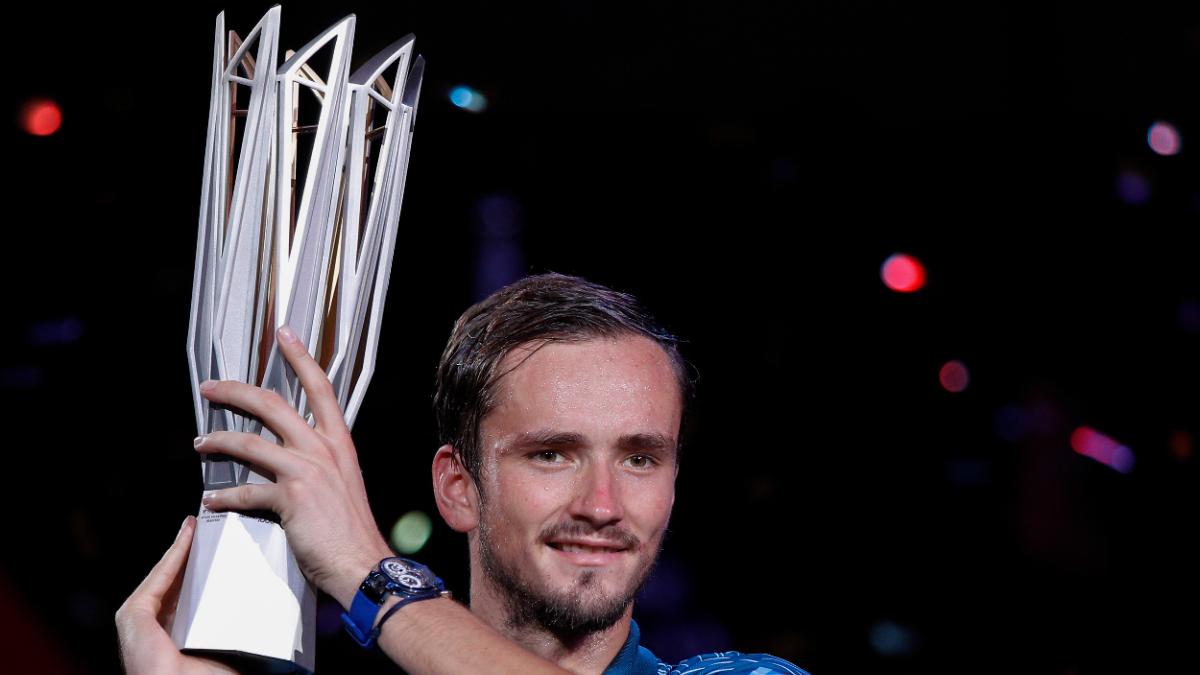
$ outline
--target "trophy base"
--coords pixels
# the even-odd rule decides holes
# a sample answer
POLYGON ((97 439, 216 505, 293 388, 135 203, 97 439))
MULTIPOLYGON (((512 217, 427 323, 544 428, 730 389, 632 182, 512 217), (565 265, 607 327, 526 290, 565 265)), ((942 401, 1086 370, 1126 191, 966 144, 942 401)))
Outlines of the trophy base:
POLYGON ((228 663, 240 672, 265 673, 310 673, 315 666, 315 637, 316 591, 304 577, 288 545, 285 532, 276 520, 237 512, 213 512, 201 507, 177 606, 170 631, 176 645, 185 653, 201 655, 228 663))
POLYGON ((197 649, 182 649, 181 652, 188 655, 208 658, 222 663, 231 667, 244 675, 312 675, 311 671, 291 661, 236 651, 197 649))

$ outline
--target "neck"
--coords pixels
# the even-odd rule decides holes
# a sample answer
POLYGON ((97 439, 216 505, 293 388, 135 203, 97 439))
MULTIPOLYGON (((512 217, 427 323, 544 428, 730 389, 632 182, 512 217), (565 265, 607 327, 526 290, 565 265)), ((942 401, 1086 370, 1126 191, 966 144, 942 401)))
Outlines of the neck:
POLYGON ((618 621, 608 628, 594 632, 576 635, 560 635, 535 622, 516 625, 512 622, 505 596, 492 585, 482 572, 479 565, 472 565, 471 578, 470 609, 479 618, 509 639, 541 657, 575 673, 602 673, 613 660, 627 639, 632 618, 632 603, 618 621))

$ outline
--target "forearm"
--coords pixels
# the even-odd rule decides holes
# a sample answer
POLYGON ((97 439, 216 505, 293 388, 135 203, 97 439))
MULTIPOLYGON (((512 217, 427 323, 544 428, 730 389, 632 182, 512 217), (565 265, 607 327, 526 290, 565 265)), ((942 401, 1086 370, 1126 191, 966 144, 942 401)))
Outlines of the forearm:
MULTIPOLYGON (((569 672, 527 650, 504 636, 470 612, 466 607, 447 597, 412 602, 393 613, 382 626, 376 645, 392 660, 412 675, 478 673, 551 673, 560 674, 569 672)), ((382 543, 376 543, 374 547, 364 544, 363 548, 369 552, 341 564, 326 589, 344 608, 349 608, 367 570, 371 569, 382 559, 394 554, 382 543)), ((399 600, 394 596, 387 596, 376 616, 378 622, 399 600)))
MULTIPOLYGON (((381 649, 396 663, 413 675, 477 673, 569 673, 512 642, 473 615, 467 608, 450 599, 440 598, 411 603, 394 613, 383 626, 378 642, 381 649)), ((384 604, 384 611, 398 600, 392 597, 384 604)))

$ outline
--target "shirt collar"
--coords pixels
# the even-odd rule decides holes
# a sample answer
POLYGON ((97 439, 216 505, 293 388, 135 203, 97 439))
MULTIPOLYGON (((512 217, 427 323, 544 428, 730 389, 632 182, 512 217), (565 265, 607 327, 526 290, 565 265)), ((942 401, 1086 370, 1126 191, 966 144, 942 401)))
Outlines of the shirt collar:
POLYGON ((612 662, 604 672, 604 675, 655 675, 658 671, 658 659, 647 649, 640 646, 640 630, 636 622, 631 619, 630 624, 629 634, 624 644, 612 662))

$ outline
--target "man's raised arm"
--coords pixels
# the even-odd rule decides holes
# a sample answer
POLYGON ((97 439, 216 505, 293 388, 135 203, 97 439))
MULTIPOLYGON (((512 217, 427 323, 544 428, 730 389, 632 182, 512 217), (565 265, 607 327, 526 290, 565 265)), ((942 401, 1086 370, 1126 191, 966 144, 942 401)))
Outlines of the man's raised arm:
MULTIPOLYGON (((236 381, 206 382, 200 390, 211 403, 235 407, 261 420, 281 440, 278 445, 252 433, 218 431, 196 439, 197 452, 228 454, 274 474, 274 484, 248 485, 218 491, 205 500, 205 507, 215 511, 268 509, 278 514, 300 566, 310 581, 348 609, 367 574, 384 558, 394 555, 377 528, 368 501, 354 445, 331 385, 322 368, 287 327, 278 332, 278 345, 296 372, 306 392, 316 425, 311 426, 276 393, 236 381)), ((391 659, 411 673, 513 672, 532 673, 568 672, 511 642, 454 600, 440 598, 411 603, 393 614, 384 625, 377 643, 391 659)), ((150 661, 146 648, 157 652, 176 649, 160 626, 136 632, 121 631, 123 653, 136 651, 150 661), (126 647, 129 641, 142 643, 126 647)), ((181 564, 154 576, 157 585, 169 584, 181 571, 181 564)), ((390 596, 382 606, 376 620, 398 600, 390 596)), ((178 543, 167 555, 173 561, 181 556, 178 543)))

